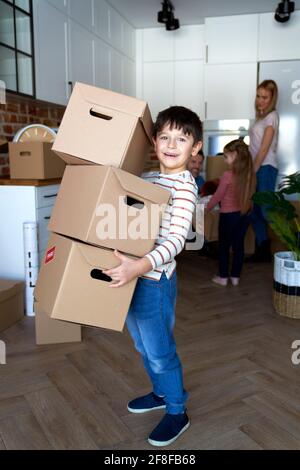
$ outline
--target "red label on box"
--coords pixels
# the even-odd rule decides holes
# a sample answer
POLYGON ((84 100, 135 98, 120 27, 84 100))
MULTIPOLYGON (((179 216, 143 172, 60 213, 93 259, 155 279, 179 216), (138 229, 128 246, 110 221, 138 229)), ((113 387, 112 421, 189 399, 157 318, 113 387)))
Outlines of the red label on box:
POLYGON ((46 254, 45 257, 45 264, 46 264, 51 261, 53 260, 55 252, 55 247, 54 247, 50 249, 49 249, 46 254))

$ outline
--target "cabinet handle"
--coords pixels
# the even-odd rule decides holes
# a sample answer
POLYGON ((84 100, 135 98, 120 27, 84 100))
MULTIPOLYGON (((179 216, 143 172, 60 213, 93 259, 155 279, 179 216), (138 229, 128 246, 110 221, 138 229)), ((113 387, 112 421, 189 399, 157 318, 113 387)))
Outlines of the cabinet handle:
POLYGON ((206 63, 208 63, 208 45, 206 45, 206 63))
POLYGON ((43 197, 46 198, 50 198, 55 197, 58 195, 56 194, 52 194, 48 195, 44 195, 43 197))
POLYGON ((73 82, 72 81, 68 81, 68 84, 70 88, 71 94, 73 91, 73 82))
POLYGON ((207 102, 205 102, 205 119, 207 119, 207 102))
POLYGON ((44 220, 49 220, 50 218, 50 216, 44 216, 44 220))

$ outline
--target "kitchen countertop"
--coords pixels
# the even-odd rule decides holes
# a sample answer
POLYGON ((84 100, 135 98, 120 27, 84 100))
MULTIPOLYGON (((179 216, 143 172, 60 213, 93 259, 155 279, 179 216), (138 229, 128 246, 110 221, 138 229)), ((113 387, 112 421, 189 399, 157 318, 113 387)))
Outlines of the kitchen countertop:
POLYGON ((0 185, 4 185, 25 186, 44 186, 49 185, 60 184, 61 182, 61 178, 49 179, 44 180, 28 179, 12 179, 8 177, 0 177, 0 185))

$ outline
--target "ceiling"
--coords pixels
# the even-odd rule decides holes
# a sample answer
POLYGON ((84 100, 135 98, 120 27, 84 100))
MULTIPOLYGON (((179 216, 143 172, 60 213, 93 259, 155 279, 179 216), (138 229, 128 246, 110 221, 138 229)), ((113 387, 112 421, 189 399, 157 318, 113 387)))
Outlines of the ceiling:
MULTIPOLYGON (((194 24, 199 24, 203 23, 205 17, 223 16, 245 14, 269 12, 274 12, 280 0, 171 0, 175 9, 175 17, 179 19, 181 25, 194 24)), ((162 0, 107 0, 112 6, 136 28, 147 28, 161 26, 157 21, 157 13, 161 8, 162 0)), ((300 9, 300 0, 295 0, 295 9, 300 9)))

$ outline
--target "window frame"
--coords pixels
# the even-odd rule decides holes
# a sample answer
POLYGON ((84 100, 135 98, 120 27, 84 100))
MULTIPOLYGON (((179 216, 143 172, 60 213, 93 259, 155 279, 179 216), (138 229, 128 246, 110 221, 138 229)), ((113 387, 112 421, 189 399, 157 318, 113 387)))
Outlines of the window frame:
POLYGON ((36 91, 35 68, 35 62, 34 39, 33 16, 33 9, 32 0, 29 0, 29 12, 16 5, 15 0, 0 0, 0 2, 10 6, 13 10, 14 36, 14 47, 0 41, 0 46, 14 52, 15 58, 16 82, 16 86, 17 90, 6 88, 6 92, 11 93, 15 95, 20 95, 26 97, 36 98, 36 91), (28 53, 17 48, 17 37, 16 14, 17 11, 28 16, 30 25, 30 30, 31 54, 28 53), (31 59, 32 85, 32 94, 23 93, 19 91, 19 82, 18 57, 18 53, 31 59))

